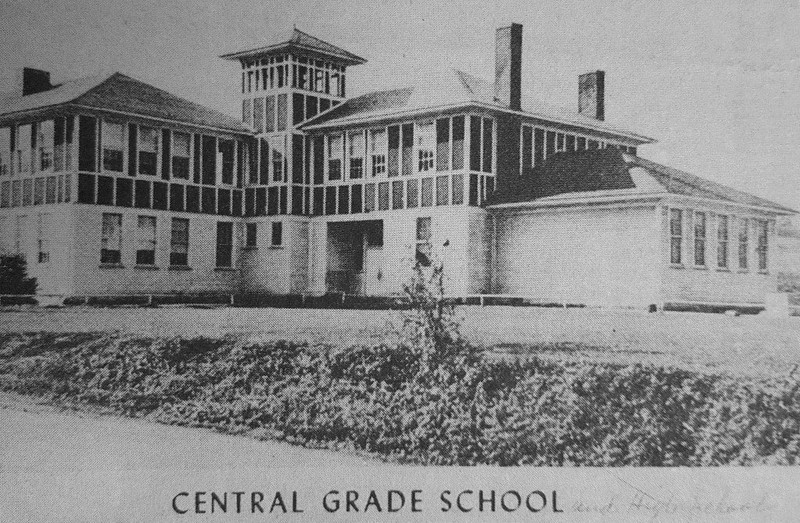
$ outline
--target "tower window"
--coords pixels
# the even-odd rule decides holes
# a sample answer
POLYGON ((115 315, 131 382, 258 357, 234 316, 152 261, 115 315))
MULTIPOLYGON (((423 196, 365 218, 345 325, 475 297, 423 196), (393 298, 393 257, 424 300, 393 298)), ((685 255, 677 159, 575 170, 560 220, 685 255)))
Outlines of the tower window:
POLYGON ((123 125, 119 123, 109 122, 104 122, 102 128, 103 167, 106 171, 123 172, 124 130, 123 125))

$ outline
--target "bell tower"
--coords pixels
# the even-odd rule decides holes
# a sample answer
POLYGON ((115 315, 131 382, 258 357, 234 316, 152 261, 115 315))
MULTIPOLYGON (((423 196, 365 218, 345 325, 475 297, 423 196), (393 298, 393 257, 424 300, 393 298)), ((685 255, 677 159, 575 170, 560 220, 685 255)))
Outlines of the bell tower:
POLYGON ((257 147, 251 153, 246 208, 249 216, 278 215, 310 215, 311 183, 307 162, 310 146, 303 133, 296 130, 299 124, 341 103, 346 97, 346 70, 349 65, 364 64, 366 60, 334 45, 323 41, 294 28, 287 37, 276 43, 223 55, 223 59, 240 61, 241 69, 240 91, 243 122, 254 128, 257 134, 257 147))

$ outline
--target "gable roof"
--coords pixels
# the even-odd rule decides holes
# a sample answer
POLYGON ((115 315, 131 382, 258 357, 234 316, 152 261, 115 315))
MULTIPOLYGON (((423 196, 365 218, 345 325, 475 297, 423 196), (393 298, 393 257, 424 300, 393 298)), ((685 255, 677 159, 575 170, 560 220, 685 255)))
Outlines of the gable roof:
POLYGON ((277 42, 244 50, 221 55, 220 58, 231 60, 235 60, 253 57, 286 49, 302 50, 315 52, 334 57, 351 65, 364 64, 366 60, 337 46, 319 39, 295 28, 283 37, 279 38, 277 42))
POLYGON ((522 176, 506 178, 487 202, 487 206, 512 206, 516 204, 547 204, 570 197, 614 196, 663 196, 669 194, 689 196, 766 209, 782 214, 795 214, 794 210, 766 199, 675 169, 623 152, 615 148, 568 153, 558 153, 547 159, 541 167, 526 170, 522 176))
POLYGON ((440 108, 470 105, 477 105, 496 110, 510 112, 542 120, 624 136, 641 143, 653 142, 653 139, 577 113, 569 110, 537 101, 526 104, 521 112, 512 111, 495 97, 494 85, 485 80, 455 68, 424 75, 414 86, 397 89, 370 92, 347 100, 330 110, 308 120, 300 126, 305 129, 344 126, 363 122, 380 120, 407 114, 440 108))
POLYGON ((47 91, 24 96, 19 93, 8 93, 0 96, 0 119, 17 113, 62 105, 68 105, 101 110, 126 113, 235 132, 251 134, 252 130, 234 117, 177 96, 118 72, 110 75, 89 76, 65 82, 47 91))

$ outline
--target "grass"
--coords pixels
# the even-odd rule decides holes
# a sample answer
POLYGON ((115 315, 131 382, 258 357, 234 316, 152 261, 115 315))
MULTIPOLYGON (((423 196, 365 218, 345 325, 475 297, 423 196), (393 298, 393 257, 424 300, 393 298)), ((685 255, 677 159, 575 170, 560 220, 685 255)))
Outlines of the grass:
MULTIPOLYGON (((800 318, 768 318, 761 316, 730 317, 720 314, 676 313, 650 314, 630 310, 524 308, 520 307, 470 307, 457 308, 457 314, 463 318, 461 332, 472 345, 488 348, 497 357, 514 357, 534 355, 544 358, 629 365, 635 363, 676 366, 690 370, 766 376, 788 374, 800 361, 797 341, 800 337, 800 318)), ((400 315, 394 311, 228 308, 198 309, 181 307, 113 309, 75 307, 60 309, 32 309, 0 312, 0 333, 18 333, 45 330, 52 333, 90 332, 101 328, 105 331, 159 337, 221 337, 232 335, 252 343, 263 343, 282 340, 341 347, 392 341, 392 330, 386 325, 400 325, 400 315)))

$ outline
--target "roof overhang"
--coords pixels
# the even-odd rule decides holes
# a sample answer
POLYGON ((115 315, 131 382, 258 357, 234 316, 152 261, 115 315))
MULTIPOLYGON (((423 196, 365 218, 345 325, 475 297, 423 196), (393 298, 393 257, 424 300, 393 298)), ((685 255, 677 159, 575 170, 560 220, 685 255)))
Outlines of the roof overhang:
POLYGON ((274 44, 256 48, 229 53, 218 56, 227 60, 239 60, 284 52, 299 51, 320 56, 331 57, 347 65, 358 65, 366 63, 367 59, 351 54, 346 54, 325 51, 309 46, 292 42, 281 42, 283 43, 274 44))
POLYGON ((576 128, 590 129, 596 132, 625 139, 640 145, 657 142, 655 139, 634 133, 609 128, 589 123, 581 123, 523 111, 517 111, 483 102, 469 101, 421 108, 383 111, 373 114, 368 114, 357 117, 345 117, 316 124, 301 125, 302 129, 310 131, 348 127, 365 124, 370 124, 403 117, 411 117, 434 113, 440 113, 460 109, 473 108, 510 114, 531 118, 535 118, 543 121, 576 128))
POLYGON ((609 204, 626 205, 655 204, 659 203, 684 205, 688 204, 701 205, 708 207, 716 207, 723 206, 776 215, 790 215, 799 213, 790 209, 783 209, 745 204, 731 201, 670 193, 665 191, 652 192, 617 190, 607 190, 576 193, 567 193, 528 201, 512 202, 487 205, 486 209, 499 211, 506 210, 539 210, 586 205, 605 205, 609 204))

